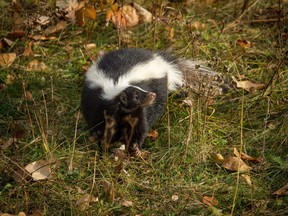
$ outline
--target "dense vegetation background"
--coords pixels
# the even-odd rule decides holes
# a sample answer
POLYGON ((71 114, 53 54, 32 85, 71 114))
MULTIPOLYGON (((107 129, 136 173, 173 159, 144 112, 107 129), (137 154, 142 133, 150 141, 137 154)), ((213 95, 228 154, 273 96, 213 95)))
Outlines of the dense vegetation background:
POLYGON ((48 0, 10 1, 0 0, 0 153, 0 214, 27 215, 288 215, 288 66, 287 47, 288 39, 287 0, 272 1, 246 0, 241 1, 199 0, 167 1, 163 0, 143 1, 127 6, 131 1, 104 1, 48 0), (229 92, 215 98, 193 92, 184 100, 173 96, 169 97, 169 106, 146 141, 141 159, 132 157, 119 150, 100 159, 95 143, 89 139, 84 120, 80 113, 80 93, 85 71, 100 52, 117 49, 121 47, 138 47, 156 50, 167 50, 182 58, 204 61, 223 76, 231 87, 229 92))

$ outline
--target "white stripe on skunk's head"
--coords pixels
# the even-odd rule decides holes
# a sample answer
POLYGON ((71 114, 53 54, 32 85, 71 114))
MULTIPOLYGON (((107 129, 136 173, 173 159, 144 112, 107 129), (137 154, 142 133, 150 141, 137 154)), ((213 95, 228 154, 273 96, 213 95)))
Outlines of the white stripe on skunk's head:
MULTIPOLYGON (((168 78, 168 90, 173 91, 180 87, 182 87, 183 83, 183 76, 182 72, 178 68, 178 64, 171 62, 169 62, 164 59, 158 54, 154 54, 150 61, 142 62, 133 67, 127 72, 120 76, 118 80, 114 80, 106 75, 105 71, 99 68, 98 65, 99 60, 94 63, 88 70, 86 74, 86 81, 88 82, 89 88, 100 88, 104 91, 102 97, 105 99, 110 100, 114 98, 118 95, 125 89, 133 84, 136 84, 145 81, 164 78, 167 76, 168 78)), ((124 60, 122 61, 129 61, 129 59, 124 60)), ((118 66, 121 67, 121 62, 118 66)), ((119 70, 116 67, 115 70, 119 70)))

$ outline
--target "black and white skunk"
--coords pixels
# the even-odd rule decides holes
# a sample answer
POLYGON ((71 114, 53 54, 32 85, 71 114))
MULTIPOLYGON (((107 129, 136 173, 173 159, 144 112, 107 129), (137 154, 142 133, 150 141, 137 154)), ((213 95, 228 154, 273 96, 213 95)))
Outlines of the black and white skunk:
MULTIPOLYGON (((100 148, 116 141, 122 141, 131 149, 136 147, 140 149, 150 129, 162 113, 166 105, 168 92, 174 91, 182 87, 184 83, 184 78, 178 58, 175 58, 164 52, 154 52, 143 49, 131 48, 113 51, 103 54, 87 71, 82 94, 82 112, 87 122, 91 133, 98 141, 100 148)), ((192 61, 188 63, 190 67, 195 66, 192 61)))

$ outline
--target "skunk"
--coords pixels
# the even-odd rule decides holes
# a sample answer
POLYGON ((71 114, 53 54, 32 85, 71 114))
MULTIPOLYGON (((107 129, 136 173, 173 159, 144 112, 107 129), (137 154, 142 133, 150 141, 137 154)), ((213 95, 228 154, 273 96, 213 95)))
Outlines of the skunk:
POLYGON ((87 70, 81 98, 82 113, 88 125, 90 132, 97 140, 100 148, 109 146, 109 144, 119 141, 124 142, 130 151, 134 148, 141 149, 147 134, 155 122, 162 113, 166 105, 168 92, 174 91, 183 86, 183 75, 177 63, 178 59, 171 56, 163 52, 155 52, 143 49, 135 48, 126 48, 105 53, 87 70))
POLYGON ((164 110, 169 92, 172 92, 185 86, 192 90, 198 94, 211 95, 215 96, 220 95, 224 92, 226 85, 217 72, 211 70, 210 68, 204 67, 198 62, 185 59, 176 58, 164 52, 155 52, 143 49, 135 48, 127 48, 105 53, 88 69, 84 83, 81 99, 82 113, 88 125, 91 134, 95 137, 98 142, 100 150, 103 146, 106 151, 108 145, 117 141, 121 141, 125 143, 128 150, 141 149, 147 134, 164 110))

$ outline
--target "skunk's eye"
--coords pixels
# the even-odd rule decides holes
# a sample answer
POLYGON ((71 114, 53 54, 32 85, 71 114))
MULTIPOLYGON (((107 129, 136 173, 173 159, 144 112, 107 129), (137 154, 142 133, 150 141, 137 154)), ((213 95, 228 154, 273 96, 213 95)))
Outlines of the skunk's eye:
POLYGON ((126 105, 127 103, 127 98, 126 94, 121 94, 120 97, 120 102, 126 105))
POLYGON ((134 99, 139 100, 140 96, 140 95, 139 91, 135 91, 134 94, 134 99))

